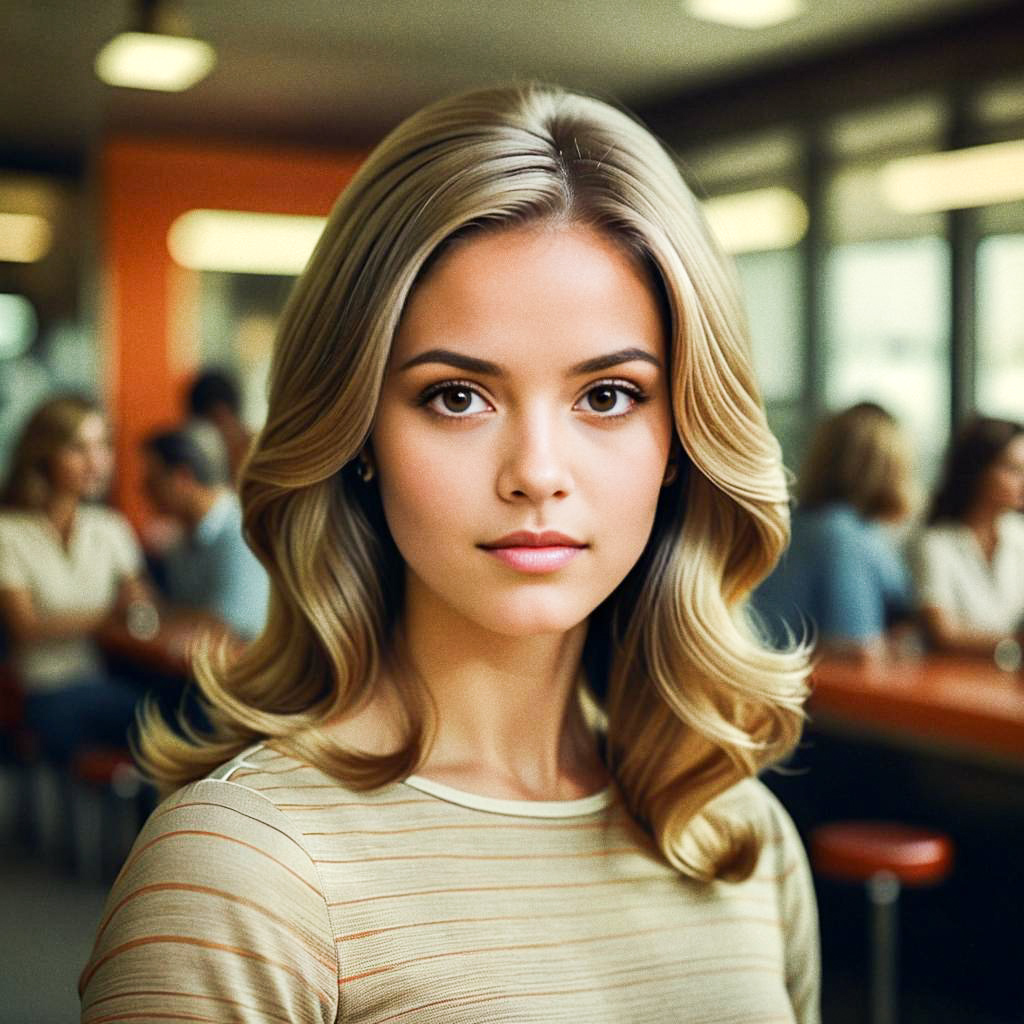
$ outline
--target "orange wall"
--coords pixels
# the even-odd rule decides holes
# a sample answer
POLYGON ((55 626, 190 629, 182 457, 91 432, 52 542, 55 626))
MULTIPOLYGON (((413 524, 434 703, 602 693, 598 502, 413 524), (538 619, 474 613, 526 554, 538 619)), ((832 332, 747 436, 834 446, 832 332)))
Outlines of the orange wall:
POLYGON ((149 514, 140 491, 139 443, 150 430, 180 421, 183 390, 194 369, 195 347, 181 346, 181 337, 199 339, 198 275, 173 264, 166 243, 168 229, 179 214, 197 208, 317 215, 326 214, 364 156, 354 153, 327 155, 318 153, 121 139, 106 144, 101 159, 101 223, 103 256, 104 322, 101 326, 106 371, 105 392, 114 428, 118 470, 114 501, 138 527, 149 514))

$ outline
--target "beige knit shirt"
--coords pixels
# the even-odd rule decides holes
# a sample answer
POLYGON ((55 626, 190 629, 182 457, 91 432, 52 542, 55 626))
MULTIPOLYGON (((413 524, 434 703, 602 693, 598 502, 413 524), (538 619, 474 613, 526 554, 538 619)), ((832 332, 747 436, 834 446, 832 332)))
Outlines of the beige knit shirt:
POLYGON ((318 770, 259 746, 166 800, 151 817, 113 887, 82 982, 83 1022, 201 1021, 206 1022, 560 1022, 623 1024, 631 1022, 817 1023, 819 973, 816 914, 809 874, 798 837, 783 809, 758 781, 743 782, 731 794, 746 812, 761 819, 768 839, 753 877, 741 884, 694 882, 658 860, 611 790, 575 801, 523 802, 476 797, 417 777, 372 793, 353 793, 318 770))

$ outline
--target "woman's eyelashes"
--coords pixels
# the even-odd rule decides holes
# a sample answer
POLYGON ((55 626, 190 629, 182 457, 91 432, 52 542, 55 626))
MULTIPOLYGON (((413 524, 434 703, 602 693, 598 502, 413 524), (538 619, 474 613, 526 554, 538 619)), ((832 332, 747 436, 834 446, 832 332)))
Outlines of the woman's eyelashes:
MULTIPOLYGON (((417 405, 442 418, 453 419, 467 418, 495 410, 494 405, 482 395, 476 386, 468 382, 458 381, 443 381, 428 387, 417 397, 417 405)), ((649 395, 634 383, 622 380, 598 381, 588 387, 573 405, 573 409, 601 419, 612 419, 625 416, 649 399, 649 395)))

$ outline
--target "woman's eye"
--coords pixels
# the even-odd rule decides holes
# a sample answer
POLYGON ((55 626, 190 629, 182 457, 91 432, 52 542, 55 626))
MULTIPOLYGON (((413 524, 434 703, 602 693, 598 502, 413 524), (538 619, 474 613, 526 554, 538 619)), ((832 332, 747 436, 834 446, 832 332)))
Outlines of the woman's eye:
POLYGON ((604 416, 613 416, 622 415, 630 411, 638 400, 638 396, 623 387, 609 384, 596 386, 587 391, 581 400, 584 411, 590 412, 604 416))
POLYGON ((452 417, 459 417, 487 411, 490 407, 486 401, 476 392, 467 386, 459 385, 451 385, 436 390, 429 397, 426 403, 427 407, 440 414, 452 417))

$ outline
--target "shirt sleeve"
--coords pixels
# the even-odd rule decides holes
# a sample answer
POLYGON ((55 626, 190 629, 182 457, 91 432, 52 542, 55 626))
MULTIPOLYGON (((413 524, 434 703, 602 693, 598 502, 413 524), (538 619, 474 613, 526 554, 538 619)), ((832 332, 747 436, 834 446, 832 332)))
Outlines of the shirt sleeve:
POLYGON ((141 550, 138 540, 130 524, 116 512, 109 510, 109 531, 114 550, 115 567, 119 578, 130 578, 141 574, 143 561, 141 550))
POLYGON ((933 530, 927 530, 919 538, 913 549, 912 567, 914 578, 917 604, 921 607, 929 607, 951 610, 956 606, 953 568, 948 550, 948 538, 933 530))
POLYGON ((29 568, 23 555, 23 546, 17 543, 17 525, 13 522, 0 517, 0 588, 16 590, 31 589, 32 582, 29 568))
POLYGON ((264 797, 234 783, 207 779, 181 790, 155 811, 137 841, 108 899, 92 953, 79 981, 83 1024, 118 1019, 134 1021, 198 1020, 334 1022, 338 1013, 339 971, 332 926, 316 867, 288 819, 264 797))
POLYGON ((779 840, 776 847, 778 851, 777 876, 781 879, 778 894, 780 915, 785 947, 785 982, 797 1024, 821 1024, 820 1000, 821 974, 818 913, 810 867, 799 835, 790 817, 775 797, 769 794, 774 829, 779 840))
POLYGON ((818 581, 819 592, 815 603, 820 615, 817 625, 823 638, 863 640, 882 635, 886 626, 885 603, 881 583, 877 578, 863 545, 852 532, 836 530, 831 537, 832 549, 828 565, 823 568, 818 581))
POLYGON ((231 535, 219 544, 215 554, 211 575, 213 590, 210 596, 211 610, 240 636, 247 639, 256 635, 264 628, 269 596, 269 581, 265 570, 240 535, 231 535))

